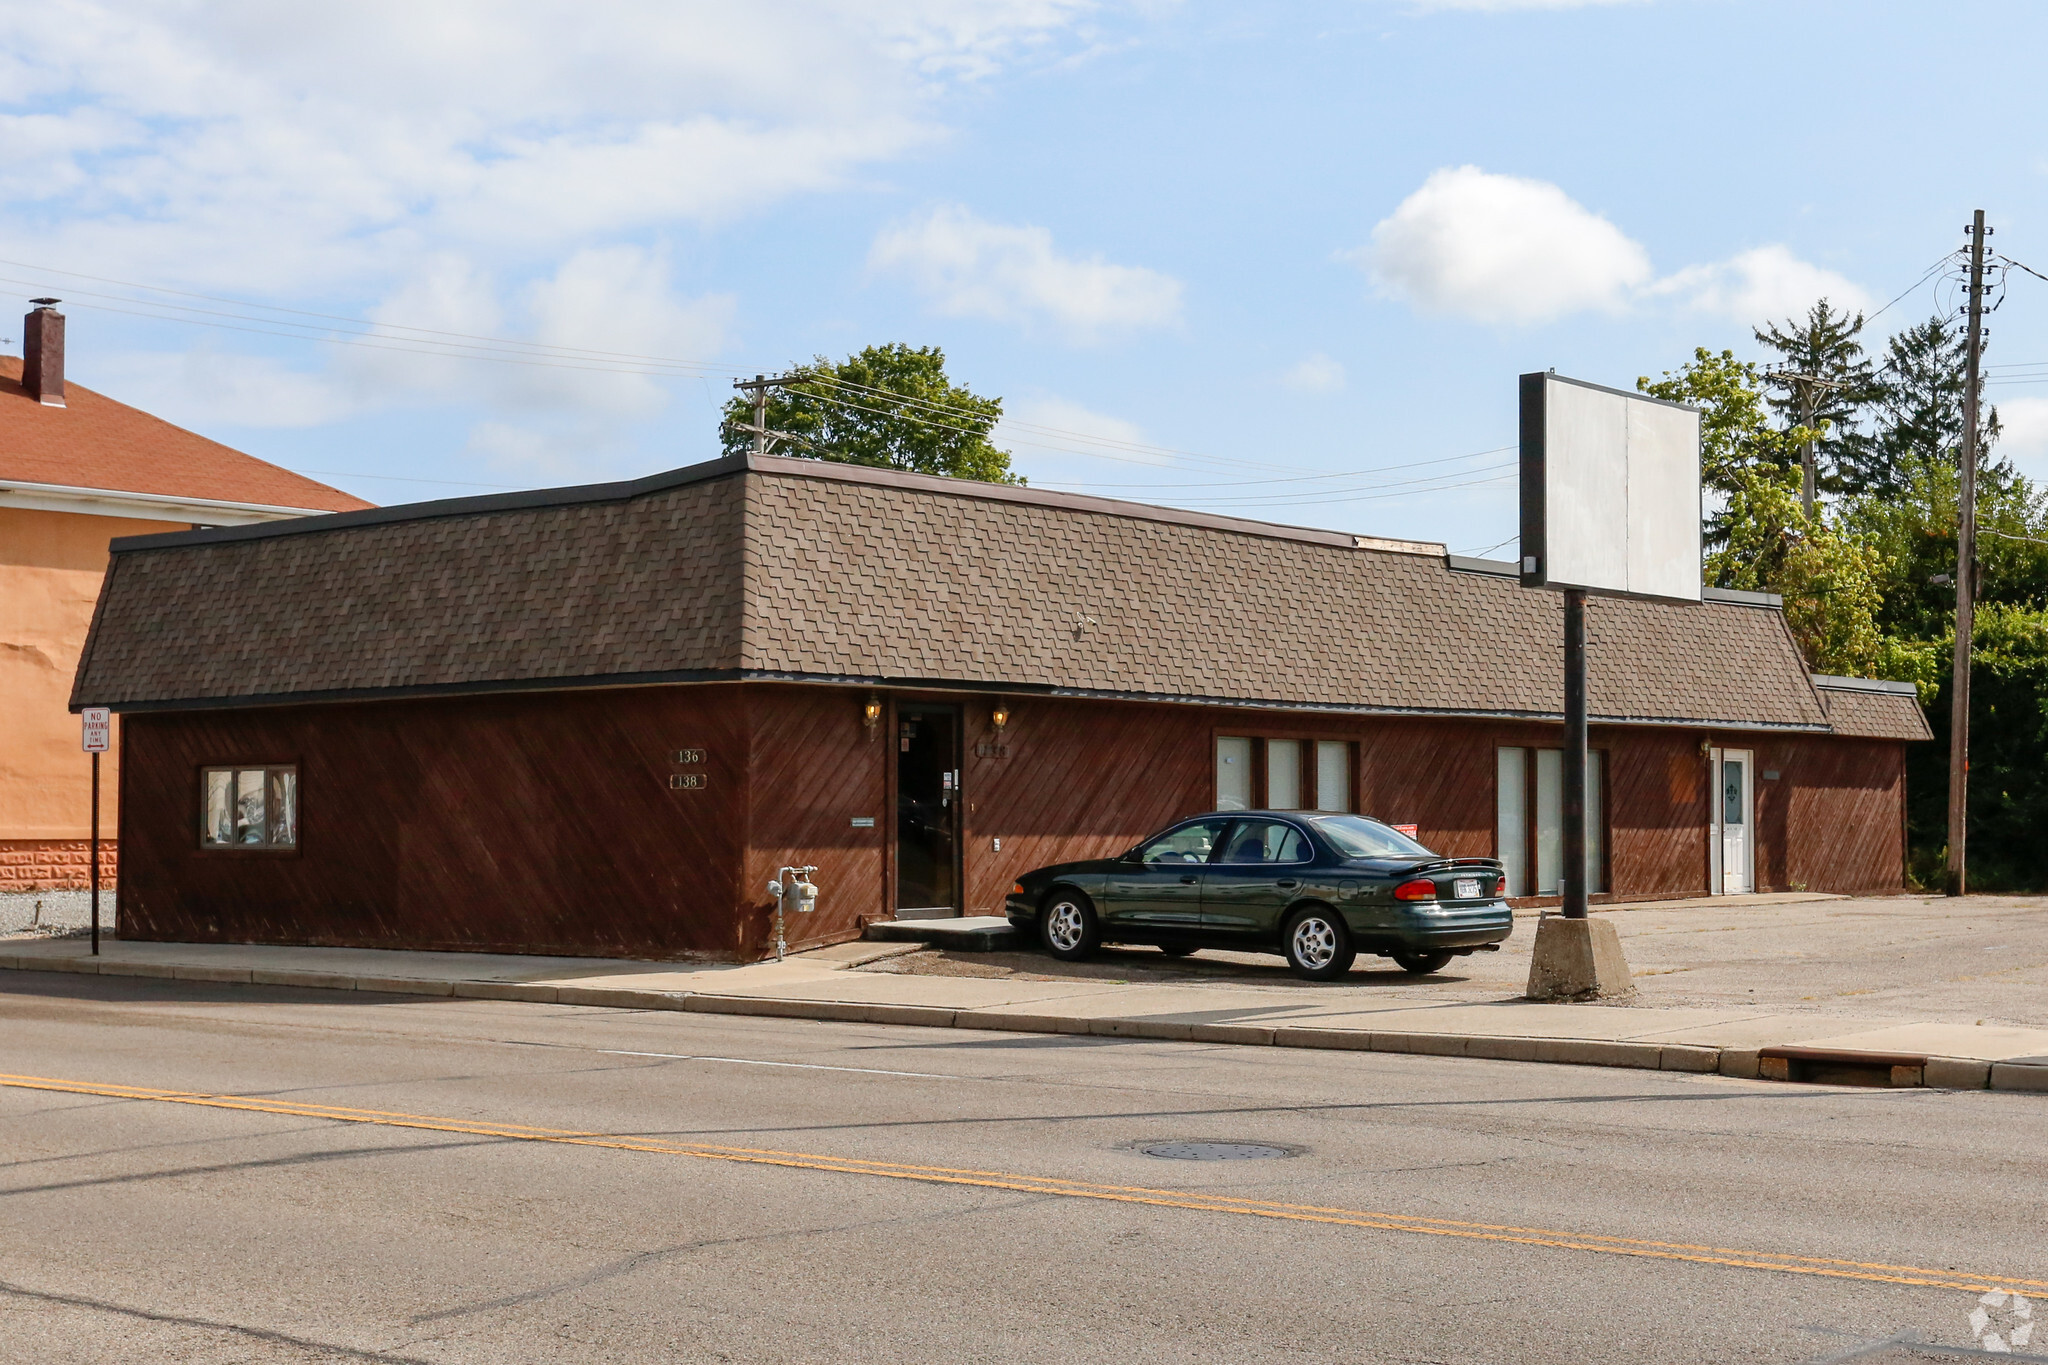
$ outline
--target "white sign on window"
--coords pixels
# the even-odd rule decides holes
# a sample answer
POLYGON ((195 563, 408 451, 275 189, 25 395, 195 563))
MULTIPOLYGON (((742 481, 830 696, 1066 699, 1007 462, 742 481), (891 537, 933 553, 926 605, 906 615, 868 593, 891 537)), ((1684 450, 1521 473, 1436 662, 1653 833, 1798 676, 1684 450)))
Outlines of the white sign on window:
POLYGON ((111 713, 108 707, 87 707, 81 711, 82 735, 82 751, 90 753, 108 752, 111 747, 111 713))

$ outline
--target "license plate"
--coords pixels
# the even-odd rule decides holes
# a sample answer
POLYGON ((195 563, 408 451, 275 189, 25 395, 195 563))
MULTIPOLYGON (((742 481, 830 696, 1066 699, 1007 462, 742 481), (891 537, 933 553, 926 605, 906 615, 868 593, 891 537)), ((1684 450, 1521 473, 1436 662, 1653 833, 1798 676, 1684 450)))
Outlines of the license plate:
POLYGON ((1459 878, 1454 881, 1453 890, 1455 899, 1476 899, 1480 897, 1480 881, 1476 878, 1459 878))

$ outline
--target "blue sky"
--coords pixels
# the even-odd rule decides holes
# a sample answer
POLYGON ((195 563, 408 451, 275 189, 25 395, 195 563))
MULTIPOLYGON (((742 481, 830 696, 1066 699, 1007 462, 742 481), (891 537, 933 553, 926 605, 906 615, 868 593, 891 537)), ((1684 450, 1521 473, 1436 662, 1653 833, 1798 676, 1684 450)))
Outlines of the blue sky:
MULTIPOLYGON (((1544 367, 1617 386, 1679 364, 1696 344, 1754 354, 1749 325, 1802 310, 1818 294, 1875 310, 1958 246, 1970 209, 1989 209, 1999 250, 2048 271, 2048 151, 2036 72, 2048 22, 2028 4, 1312 0, 1283 6, 1065 0, 768 0, 742 7, 691 3, 97 4, 81 0, 0 15, 1 274, 20 294, 65 298, 75 379, 379 502, 634 475, 710 457, 730 378, 887 340, 944 346, 957 379, 1006 401, 1018 468, 1035 482, 1484 551, 1513 534, 1514 375, 1544 367), (457 338, 502 338, 495 362, 450 347, 457 338), (561 350, 662 357, 656 367, 561 350)), ((2048 283, 2016 276, 1992 334, 1992 363, 2048 362, 2048 283)), ((2021 467, 2048 473, 2048 388, 2013 382, 1994 389, 2021 467)), ((1930 281, 1875 321, 1880 334, 1947 305, 1930 281)))

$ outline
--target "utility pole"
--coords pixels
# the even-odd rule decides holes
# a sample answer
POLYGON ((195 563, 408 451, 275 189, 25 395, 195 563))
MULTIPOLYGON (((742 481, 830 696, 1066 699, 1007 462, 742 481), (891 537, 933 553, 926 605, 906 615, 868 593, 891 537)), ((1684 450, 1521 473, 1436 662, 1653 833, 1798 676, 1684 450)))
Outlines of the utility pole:
POLYGON ((1817 482, 1817 446, 1814 428, 1818 403, 1817 390, 1845 388, 1844 382, 1797 370, 1788 363, 1768 371, 1771 379, 1785 382, 1794 390, 1800 404, 1802 427, 1808 432, 1802 447, 1802 507, 1810 525, 1816 512, 1817 482))
POLYGON ((1979 444, 1979 394, 1982 342, 1982 314, 1985 244, 1992 230, 1986 226, 1984 210, 1979 209, 1968 229, 1970 240, 1966 381, 1963 399, 1963 445, 1959 455, 1959 514, 1956 583, 1957 601, 1951 699, 1951 731, 1948 820, 1947 894, 1957 897, 1966 893, 1966 860, 1970 694, 1976 565, 1976 479, 1979 444))
POLYGON ((753 422, 751 426, 741 426, 736 429, 751 432, 753 437, 752 454, 758 456, 769 454, 769 439, 787 434, 770 431, 766 424, 768 394, 770 389, 796 382, 795 378, 783 377, 772 379, 758 374, 753 381, 734 380, 734 388, 750 394, 753 408, 753 422))

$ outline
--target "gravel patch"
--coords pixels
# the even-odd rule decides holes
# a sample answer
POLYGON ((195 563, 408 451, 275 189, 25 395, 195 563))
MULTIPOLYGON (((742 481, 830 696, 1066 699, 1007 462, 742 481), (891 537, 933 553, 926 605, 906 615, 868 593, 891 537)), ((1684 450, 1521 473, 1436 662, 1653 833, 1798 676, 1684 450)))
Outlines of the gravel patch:
MULTIPOLYGON (((89 891, 0 892, 0 936, 27 936, 46 937, 73 936, 90 933, 91 897, 89 891)), ((103 889, 100 898, 102 934, 111 934, 116 921, 116 895, 112 889, 103 889)))

